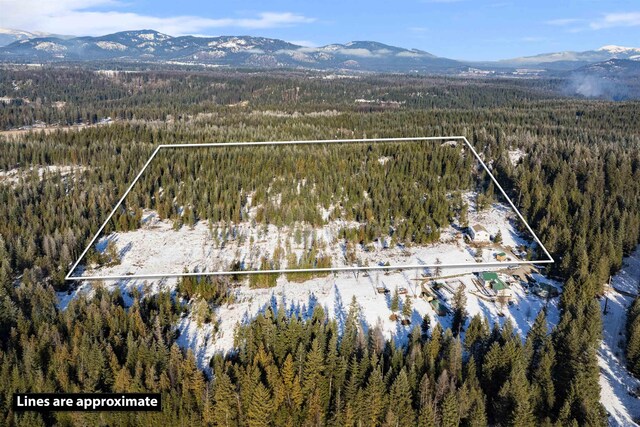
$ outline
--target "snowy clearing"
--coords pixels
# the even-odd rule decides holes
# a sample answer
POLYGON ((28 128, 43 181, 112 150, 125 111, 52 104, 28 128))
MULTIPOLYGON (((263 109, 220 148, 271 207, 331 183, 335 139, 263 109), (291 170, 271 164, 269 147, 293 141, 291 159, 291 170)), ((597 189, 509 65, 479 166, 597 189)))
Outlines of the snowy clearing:
MULTIPOLYGON (((367 328, 379 325, 386 339, 392 339, 399 345, 405 344, 412 328, 420 325, 425 314, 430 315, 432 328, 437 321, 445 328, 450 327, 452 322, 451 303, 454 291, 463 285, 467 298, 468 322, 474 315, 479 314, 488 319, 490 324, 511 321, 516 331, 524 337, 541 309, 546 306, 550 326, 558 323, 557 297, 547 300, 531 294, 519 283, 512 280, 505 269, 499 276, 509 284, 513 294, 512 303, 506 304, 491 300, 479 292, 472 273, 456 274, 450 269, 442 269, 442 279, 436 280, 444 285, 437 293, 437 298, 449 312, 439 316, 432 306, 421 294, 421 284, 431 283, 422 277, 423 271, 410 270, 394 271, 387 274, 380 272, 361 273, 344 272, 313 279, 300 283, 288 281, 284 275, 280 276, 275 287, 263 289, 252 289, 245 283, 233 289, 236 302, 218 307, 214 310, 218 333, 214 332, 215 327, 213 323, 198 325, 192 314, 180 319, 175 327, 181 332, 177 342, 181 347, 192 350, 200 367, 208 372, 208 364, 213 354, 234 351, 234 332, 237 325, 246 323, 268 308, 284 307, 287 314, 310 318, 316 305, 320 305, 328 316, 337 320, 339 327, 343 327, 353 296, 360 307, 362 320, 367 328), (404 326, 398 321, 390 320, 392 294, 402 288, 406 289, 412 305, 411 325, 404 326), (379 293, 377 287, 387 288, 389 293, 379 293)), ((136 289, 146 296, 162 290, 173 291, 177 278, 157 282, 136 279, 105 282, 101 285, 111 290, 119 287, 126 305, 132 304, 131 292, 136 289)), ((92 296, 93 288, 88 282, 84 282, 72 293, 58 293, 60 309, 65 309, 69 302, 78 295, 92 296)), ((400 295, 400 311, 404 303, 405 295, 400 295)), ((560 287, 559 283, 551 281, 555 286, 560 287)))
MULTIPOLYGON (((110 240, 115 243, 121 259, 120 265, 109 266, 92 266, 83 271, 83 276, 115 276, 157 274, 181 274, 186 268, 190 271, 227 271, 232 262, 239 260, 246 270, 257 270, 262 256, 272 259, 276 248, 288 245, 299 257, 309 247, 312 239, 322 242, 322 253, 331 257, 333 267, 351 267, 355 263, 347 260, 345 240, 339 237, 340 228, 349 227, 359 227, 359 223, 336 220, 316 229, 300 223, 292 227, 283 227, 256 225, 246 221, 228 228, 221 223, 210 226, 207 221, 199 221, 192 227, 184 226, 175 231, 171 220, 160 220, 155 212, 146 210, 143 215, 143 227, 134 231, 110 234, 97 242, 96 249, 103 252, 110 240), (298 230, 304 235, 301 241, 296 242, 294 236, 298 230)), ((439 242, 433 244, 405 246, 401 245, 391 246, 383 239, 366 246, 358 245, 354 247, 356 263, 360 266, 373 266, 388 263, 392 265, 414 265, 455 264, 466 263, 479 265, 457 269, 456 273, 477 271, 483 269, 482 263, 496 262, 498 253, 504 252, 507 258, 504 262, 521 260, 514 249, 519 246, 530 246, 531 242, 528 237, 520 236, 516 230, 517 220, 512 210, 504 204, 495 203, 480 213, 475 210, 472 194, 466 194, 469 205, 469 224, 481 224, 493 237, 501 230, 503 241, 499 246, 490 242, 483 248, 481 257, 477 257, 476 248, 469 244, 463 228, 454 224, 442 230, 439 242)))
MULTIPOLYGON (((634 298, 620 293, 616 289, 636 295, 640 278, 640 245, 631 256, 625 259, 623 268, 617 275, 612 278, 612 290, 606 294, 607 301, 607 312, 602 314, 603 326, 603 338, 598 353, 598 361, 600 368, 601 401, 610 415, 609 420, 611 426, 637 426, 636 421, 640 419, 640 399, 630 394, 640 388, 640 380, 632 376, 626 368, 625 352, 626 340, 626 313, 634 298)), ((603 297, 601 304, 604 312, 605 301, 603 297)))

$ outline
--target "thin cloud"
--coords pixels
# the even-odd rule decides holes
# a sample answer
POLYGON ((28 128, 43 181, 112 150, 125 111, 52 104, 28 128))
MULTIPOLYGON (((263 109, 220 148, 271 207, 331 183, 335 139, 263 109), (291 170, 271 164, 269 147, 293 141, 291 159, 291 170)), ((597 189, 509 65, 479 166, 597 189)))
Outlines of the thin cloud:
POLYGON ((529 36, 521 38, 521 41, 526 42, 532 43, 543 42, 548 40, 549 39, 545 37, 533 36, 529 36))
POLYGON ((559 26, 566 26, 574 24, 576 24, 582 21, 581 19, 573 18, 567 18, 563 19, 557 19, 546 21, 546 24, 550 25, 559 26))
POLYGON ((261 29, 285 27, 315 22, 314 18, 291 12, 262 12, 250 17, 234 18, 227 17, 213 18, 186 15, 170 17, 159 17, 123 11, 124 4, 114 0, 91 0, 90 2, 78 0, 39 1, 33 0, 7 0, 3 6, 3 26, 28 30, 36 30, 64 34, 72 32, 78 35, 97 35, 126 30, 146 28, 173 35, 196 34, 206 34, 208 30, 224 28, 261 29), (97 8, 112 8, 112 10, 91 10, 97 8))
POLYGON ((640 12, 621 12, 619 13, 607 13, 594 20, 590 20, 574 18, 569 18, 557 19, 546 21, 546 24, 555 26, 568 27, 567 32, 576 33, 588 30, 596 30, 619 27, 627 27, 640 26, 640 12))
POLYGON ((623 27, 640 26, 640 12, 624 12, 622 13, 610 13, 606 14, 598 20, 590 23, 590 28, 598 30, 599 29, 611 28, 616 27, 623 27))

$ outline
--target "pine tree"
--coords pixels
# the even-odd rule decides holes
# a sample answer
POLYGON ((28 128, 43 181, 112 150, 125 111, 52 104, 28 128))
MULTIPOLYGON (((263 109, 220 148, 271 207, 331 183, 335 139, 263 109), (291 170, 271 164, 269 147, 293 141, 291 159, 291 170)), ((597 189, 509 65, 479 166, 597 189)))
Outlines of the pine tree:
POLYGON ((317 389, 322 387, 324 380, 324 369, 325 369, 323 352, 320 346, 318 338, 313 341, 311 350, 307 355, 303 370, 302 381, 302 390, 304 395, 308 397, 317 389))
POLYGON ((399 300, 399 296, 397 288, 396 288, 391 299, 390 304, 390 308, 392 312, 393 313, 394 313, 398 312, 400 303, 399 300))
POLYGON ((247 412, 247 425, 250 427, 264 427, 269 426, 275 409, 273 404, 272 397, 268 390, 262 383, 258 383, 253 393, 247 412))
POLYGON ((628 369, 637 376, 640 376, 640 315, 640 298, 636 298, 627 313, 627 346, 626 348, 627 364, 628 369))
POLYGON ((402 309, 402 314, 405 318, 406 319, 410 319, 413 312, 413 309, 411 300, 408 294, 407 296, 406 294, 402 309))
POLYGON ((436 258, 436 266, 434 272, 435 277, 437 278, 442 276, 442 269, 441 265, 442 263, 440 259, 441 258, 436 258))
POLYGON ((238 409, 235 391, 232 383, 228 375, 224 372, 220 372, 215 376, 214 395, 214 422, 216 425, 228 427, 237 425, 238 421, 238 409))
POLYGON ((526 378, 525 370, 521 361, 516 361, 512 368, 508 378, 498 393, 499 409, 496 415, 497 419, 504 420, 506 425, 522 427, 535 425, 535 420, 530 402, 531 398, 530 386, 526 378))
POLYGON ((436 427, 436 415, 434 409, 432 405, 425 405, 420 409, 418 419, 418 427, 436 427))
POLYGON ((428 313, 423 316, 423 318, 420 329, 421 331, 421 338, 424 342, 428 339, 430 327, 431 325, 431 319, 428 313))
POLYGON ((454 336, 458 336, 463 330, 464 324, 466 321, 467 312, 466 314, 466 295, 464 285, 461 284, 458 288, 454 294, 453 299, 452 306, 453 310, 452 331, 454 334, 454 336))
POLYGON ((365 393, 366 395, 367 421, 368 425, 379 425, 385 412, 386 404, 386 387, 380 369, 373 369, 368 380, 365 393))
POLYGON ((548 331, 545 308, 538 313, 533 325, 527 334, 524 350, 526 362, 529 364, 528 371, 528 375, 530 379, 531 372, 538 366, 545 339, 548 335, 548 331))
POLYGON ((396 378, 391 388, 389 406, 386 418, 394 420, 394 425, 401 427, 411 427, 415 425, 415 415, 412 406, 412 399, 411 392, 406 371, 402 369, 396 378))
POLYGON ((550 421, 550 415, 556 402, 556 393, 553 378, 553 373, 556 363, 553 343, 550 337, 546 337, 543 345, 542 352, 531 376, 534 414, 541 420, 546 419, 550 421))
POLYGON ((285 401, 288 408, 293 411, 299 409, 303 402, 303 395, 302 390, 298 376, 296 375, 292 356, 288 354, 285 359, 281 373, 284 387, 285 401))
POLYGON ((440 407, 441 420, 440 425, 443 427, 455 427, 459 426, 460 422, 460 416, 458 408, 458 400, 455 391, 451 390, 445 394, 440 407))
POLYGON ((481 388, 477 376, 475 359, 471 358, 466 366, 466 378, 462 388, 466 395, 466 400, 467 410, 462 423, 464 426, 475 427, 487 426, 486 405, 485 396, 481 388))
POLYGON ((465 333, 464 346, 465 350, 469 352, 477 361, 481 360, 481 357, 484 352, 489 336, 489 329, 485 318, 477 314, 471 319, 471 320, 465 333))

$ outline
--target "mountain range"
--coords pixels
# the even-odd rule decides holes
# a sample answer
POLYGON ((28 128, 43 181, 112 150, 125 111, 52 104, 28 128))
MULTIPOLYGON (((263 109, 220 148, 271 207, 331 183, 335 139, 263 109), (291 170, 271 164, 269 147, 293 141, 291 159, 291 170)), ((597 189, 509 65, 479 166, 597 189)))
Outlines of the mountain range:
POLYGON ((334 44, 318 47, 306 47, 281 40, 261 37, 241 36, 202 37, 188 36, 173 37, 153 30, 126 31, 97 37, 73 37, 0 29, 0 42, 14 40, 7 45, 0 48, 0 61, 6 62, 93 61, 112 60, 244 67, 334 69, 393 72, 459 73, 464 72, 502 73, 506 70, 527 69, 538 69, 554 71, 568 71, 611 60, 626 60, 616 66, 635 69, 635 60, 640 60, 640 49, 616 46, 604 46, 598 49, 584 52, 560 52, 489 62, 470 62, 439 57, 421 50, 396 47, 373 41, 355 41, 343 44, 334 44))
POLYGON ((8 45, 16 41, 37 38, 48 37, 52 37, 64 39, 73 38, 73 36, 60 35, 42 32, 37 31, 33 32, 21 30, 17 30, 2 28, 0 28, 0 47, 8 45))

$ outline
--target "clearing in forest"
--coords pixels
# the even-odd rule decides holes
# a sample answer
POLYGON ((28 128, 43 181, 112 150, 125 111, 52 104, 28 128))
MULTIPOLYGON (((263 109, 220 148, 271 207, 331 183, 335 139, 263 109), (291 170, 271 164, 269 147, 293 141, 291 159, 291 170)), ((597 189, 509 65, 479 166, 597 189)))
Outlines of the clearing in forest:
POLYGON ((236 278, 247 273, 255 286, 269 286, 283 272, 289 280, 298 281, 339 270, 362 270, 421 269, 426 277, 447 266, 461 272, 523 264, 554 262, 551 257, 493 175, 492 171, 464 137, 400 138, 161 145, 154 152, 67 275, 68 280, 158 278, 191 275, 231 275, 236 278))

